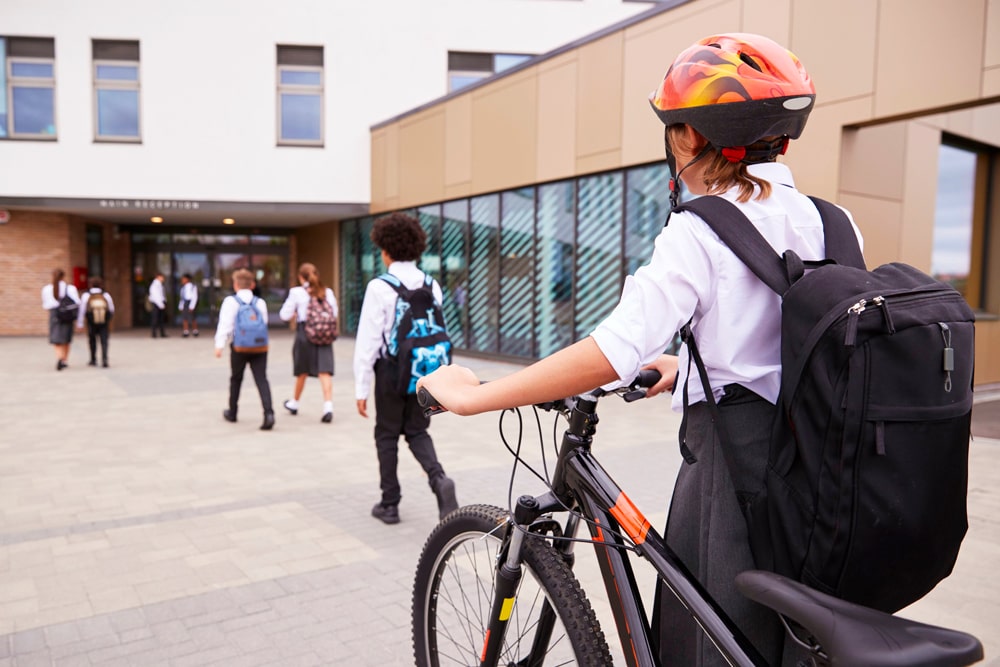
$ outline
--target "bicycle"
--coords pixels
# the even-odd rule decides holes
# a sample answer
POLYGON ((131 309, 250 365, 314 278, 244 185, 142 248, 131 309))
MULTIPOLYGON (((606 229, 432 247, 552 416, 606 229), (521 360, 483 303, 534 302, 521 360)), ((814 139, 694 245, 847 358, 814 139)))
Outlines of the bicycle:
MULTIPOLYGON (((588 542, 594 546, 626 664, 632 667, 660 665, 629 557, 630 552, 649 561, 657 575, 684 604, 730 665, 766 666, 763 658, 687 569, 590 452, 596 428, 598 398, 612 393, 634 401, 660 378, 656 371, 645 371, 631 385, 611 392, 598 391, 534 406, 539 410, 559 412, 568 422, 547 494, 519 497, 512 511, 489 505, 465 506, 446 516, 428 536, 417 565, 412 604, 414 655, 418 666, 468 665, 533 667, 570 664, 599 667, 613 664, 608 643, 586 594, 572 572, 575 543, 588 542), (581 522, 589 528, 589 540, 575 537, 581 522), (553 517, 555 513, 567 513, 564 522, 553 517)), ((960 667, 983 659, 982 643, 967 633, 912 621, 837 599, 773 573, 756 570, 740 573, 735 584, 743 594, 780 614, 789 634, 808 651, 813 665, 836 665, 960 667)), ((444 409, 422 388, 417 398, 428 414, 437 414, 444 409)))

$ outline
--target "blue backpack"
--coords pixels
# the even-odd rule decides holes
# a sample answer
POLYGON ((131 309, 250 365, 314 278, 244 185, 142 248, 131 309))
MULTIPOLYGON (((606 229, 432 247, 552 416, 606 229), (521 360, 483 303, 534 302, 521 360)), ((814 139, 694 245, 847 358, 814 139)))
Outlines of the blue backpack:
POLYGON ((378 277, 389 284, 397 293, 394 323, 386 343, 388 359, 398 365, 396 391, 399 395, 416 394, 416 381, 440 367, 450 363, 452 343, 446 330, 444 317, 439 303, 435 300, 432 288, 433 282, 431 277, 426 275, 423 283, 417 289, 409 290, 392 274, 384 274, 378 277))
POLYGON ((234 330, 233 350, 242 353, 263 353, 268 351, 268 327, 256 307, 257 297, 253 297, 250 303, 245 303, 237 295, 232 296, 239 304, 234 330))

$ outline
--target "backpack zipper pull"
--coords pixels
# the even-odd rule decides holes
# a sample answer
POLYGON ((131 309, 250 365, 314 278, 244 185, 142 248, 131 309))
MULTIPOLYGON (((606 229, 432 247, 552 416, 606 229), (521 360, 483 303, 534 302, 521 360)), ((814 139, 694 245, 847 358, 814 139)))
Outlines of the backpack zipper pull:
POLYGON ((846 333, 845 334, 844 345, 848 347, 855 346, 859 315, 866 309, 866 299, 862 299, 848 309, 848 317, 846 333))
POLYGON ((954 360, 954 350, 951 346, 951 332, 949 326, 945 323, 939 321, 938 325, 941 329, 942 336, 944 344, 943 355, 943 370, 945 373, 945 379, 944 388, 946 392, 950 392, 952 388, 952 381, 951 374, 955 367, 954 360))
POLYGON ((887 331, 891 335, 896 333, 896 331, 889 308, 888 300, 881 296, 877 296, 873 298, 873 304, 881 308, 882 310, 883 316, 887 331))

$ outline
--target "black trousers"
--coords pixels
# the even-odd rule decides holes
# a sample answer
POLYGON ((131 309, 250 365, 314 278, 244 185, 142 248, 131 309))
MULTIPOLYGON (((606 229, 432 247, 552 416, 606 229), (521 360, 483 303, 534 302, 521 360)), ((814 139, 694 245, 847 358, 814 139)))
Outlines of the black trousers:
POLYGON ((401 396, 394 391, 396 366, 387 360, 381 359, 375 363, 375 442, 380 472, 381 502, 385 505, 394 505, 400 502, 401 490, 397 474, 398 462, 398 441, 401 434, 405 438, 413 455, 426 473, 431 486, 445 472, 438 461, 431 437, 428 432, 430 418, 424 415, 414 395, 401 396))
POLYGON ((95 324, 88 322, 87 327, 91 362, 96 362, 97 343, 100 342, 102 357, 102 361, 106 363, 108 360, 108 324, 95 324))
POLYGON ((266 374, 267 352, 250 354, 238 352, 231 349, 231 372, 229 398, 229 409, 235 414, 237 410, 238 402, 246 366, 249 365, 259 394, 264 413, 268 414, 273 412, 271 391, 266 374))
MULTIPOLYGON (((682 463, 672 497, 665 534, 666 542, 744 632, 770 665, 782 665, 783 629, 776 613, 742 596, 735 587, 734 578, 740 572, 754 568, 746 524, 736 496, 736 489, 751 496, 762 489, 775 406, 740 385, 728 385, 719 407, 740 476, 735 485, 722 451, 715 422, 706 403, 700 402, 688 407, 687 443, 697 460, 694 464, 682 463)), ((658 582, 652 626, 659 639, 661 664, 665 667, 721 667, 728 664, 669 590, 658 582)))
POLYGON ((158 330, 161 337, 167 337, 164 329, 166 317, 166 309, 161 309, 154 305, 151 314, 151 331, 152 337, 156 337, 158 330))

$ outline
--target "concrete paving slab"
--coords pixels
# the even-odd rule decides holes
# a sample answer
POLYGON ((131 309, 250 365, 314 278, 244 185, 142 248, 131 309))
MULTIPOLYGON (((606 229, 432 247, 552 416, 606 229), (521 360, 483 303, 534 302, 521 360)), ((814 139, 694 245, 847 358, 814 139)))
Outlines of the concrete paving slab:
MULTIPOLYGON (((424 540, 436 522, 436 506, 418 464, 403 451, 399 464, 404 493, 399 526, 385 526, 368 515, 379 491, 371 422, 355 414, 351 368, 352 339, 335 343, 334 422, 320 423, 322 400, 317 380, 309 380, 298 416, 284 414, 280 402, 292 395, 291 334, 275 331, 268 366, 278 420, 273 432, 260 432, 260 404, 249 373, 245 381, 237 424, 224 422, 229 360, 213 358, 211 337, 152 339, 143 331, 112 334, 110 369, 86 366, 85 341, 76 338, 68 369, 57 373, 51 349, 42 337, 0 338, 0 665, 411 665, 409 613, 413 569, 424 540)), ((1000 665, 1000 578, 993 572, 1000 559, 1000 441, 992 423, 1000 423, 1000 391, 977 402, 971 455, 970 530, 953 575, 903 614, 976 633, 987 647, 987 665, 1000 665)), ((662 526, 680 457, 676 445, 677 420, 664 398, 630 404, 605 400, 595 452, 654 525, 662 526)), ((444 467, 457 483, 459 501, 506 505, 512 459, 499 441, 497 414, 465 418, 442 415, 431 429, 444 467)), ((595 561, 581 548, 577 572, 601 616, 608 614, 595 561)), ((487 380, 518 367, 501 361, 461 358, 487 380)), ((541 492, 541 484, 520 472, 513 494, 541 492)), ((523 447, 538 465, 537 429, 531 421, 523 447)), ((652 590, 652 573, 639 562, 636 573, 645 590, 652 590)), ((506 420, 503 432, 516 438, 513 420, 506 420)))

